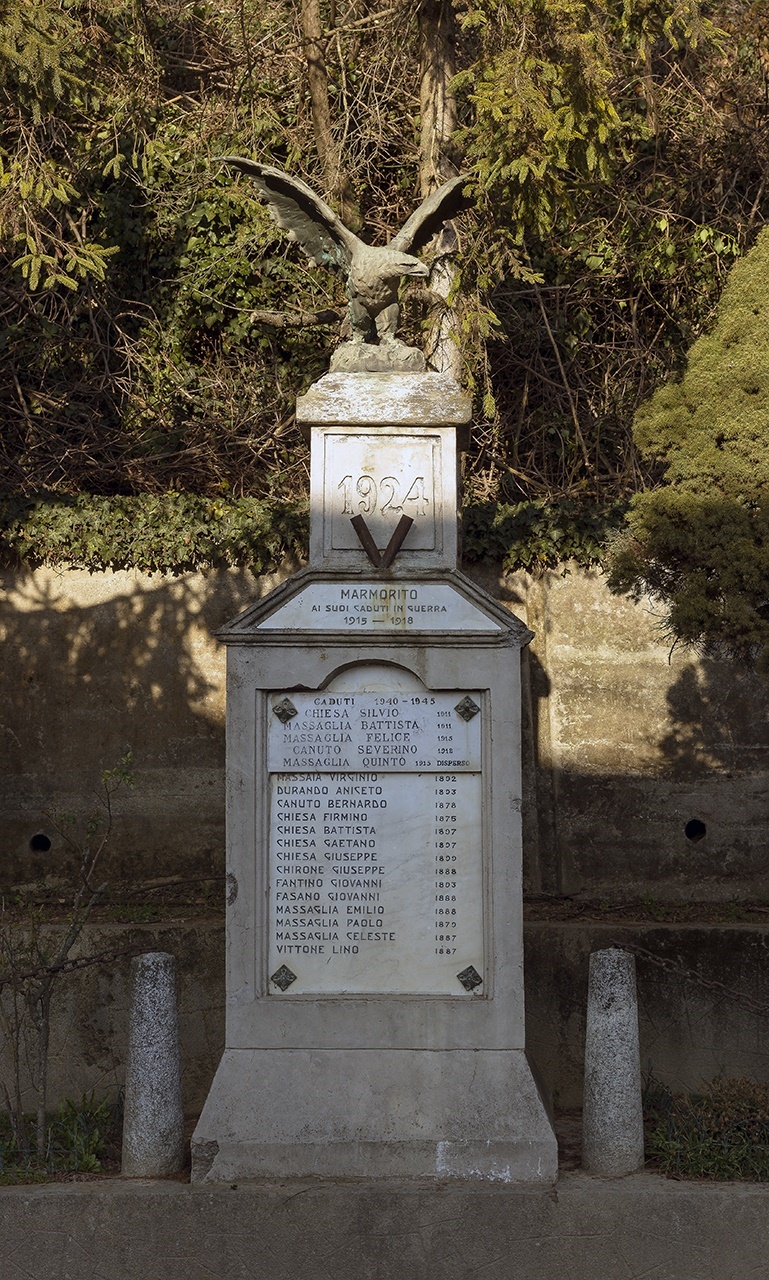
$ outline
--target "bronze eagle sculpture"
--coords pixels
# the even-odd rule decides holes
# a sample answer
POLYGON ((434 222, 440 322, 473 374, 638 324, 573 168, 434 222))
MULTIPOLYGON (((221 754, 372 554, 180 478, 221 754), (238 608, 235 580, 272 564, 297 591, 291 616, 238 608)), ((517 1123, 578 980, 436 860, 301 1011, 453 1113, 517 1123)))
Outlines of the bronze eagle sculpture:
POLYGON ((422 353, 395 338, 399 319, 398 287, 401 276, 427 278, 430 269, 408 250, 417 251, 429 242, 455 214, 468 205, 461 192, 468 179, 460 175, 448 181, 426 198, 386 247, 369 246, 343 224, 330 207, 301 180, 273 167, 240 156, 227 156, 223 162, 252 178, 274 221, 298 243, 315 264, 346 271, 352 341, 342 345, 333 355, 330 369, 340 371, 419 371, 425 367, 422 353))

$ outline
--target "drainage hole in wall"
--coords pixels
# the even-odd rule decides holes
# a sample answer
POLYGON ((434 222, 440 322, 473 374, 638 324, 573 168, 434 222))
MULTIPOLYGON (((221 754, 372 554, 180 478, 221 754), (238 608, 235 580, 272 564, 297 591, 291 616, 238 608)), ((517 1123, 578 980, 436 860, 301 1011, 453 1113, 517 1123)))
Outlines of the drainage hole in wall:
POLYGON ((684 832, 685 836, 692 842, 696 842, 702 839, 706 836, 707 832, 706 824, 698 819, 692 819, 685 825, 684 832))
POLYGON ((37 833, 30 838, 29 845, 31 851, 37 853, 47 853, 51 848, 51 839, 43 833, 37 833))

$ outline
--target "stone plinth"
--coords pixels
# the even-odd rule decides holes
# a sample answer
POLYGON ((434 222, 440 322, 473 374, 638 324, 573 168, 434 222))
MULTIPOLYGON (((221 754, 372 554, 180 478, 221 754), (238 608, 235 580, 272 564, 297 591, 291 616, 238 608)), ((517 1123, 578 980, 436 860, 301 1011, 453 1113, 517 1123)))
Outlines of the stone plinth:
POLYGON ((297 402, 297 422, 311 433, 311 566, 326 570, 355 571, 361 564, 361 545, 350 518, 363 515, 378 550, 384 550, 403 515, 414 522, 390 571, 393 578, 424 571, 454 569, 457 563, 457 516, 458 500, 457 427, 465 428, 470 418, 470 400, 450 377, 437 374, 328 374, 297 402))
POLYGON ((384 432, 395 426, 464 427, 470 419, 471 409, 469 397, 450 376, 436 373, 382 373, 366 374, 327 374, 297 400, 297 422, 302 426, 326 426, 348 424, 373 426, 384 432))
POLYGON ((234 1050, 225 1054, 215 1085, 216 1092, 196 1132, 193 1149, 193 1181, 230 1182, 246 1177, 409 1178, 480 1180, 505 1183, 553 1181, 558 1174, 552 1129, 522 1050, 503 1051, 398 1049, 234 1050), (227 1099, 238 1097, 242 1103, 236 1110, 227 1099))

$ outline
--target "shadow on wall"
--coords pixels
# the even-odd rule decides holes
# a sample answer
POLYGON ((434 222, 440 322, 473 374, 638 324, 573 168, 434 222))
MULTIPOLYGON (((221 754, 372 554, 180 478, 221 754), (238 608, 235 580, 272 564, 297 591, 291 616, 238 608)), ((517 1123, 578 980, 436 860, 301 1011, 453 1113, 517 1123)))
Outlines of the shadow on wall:
POLYGON ((525 927, 526 1044, 558 1106, 581 1106, 589 957, 592 951, 611 946, 636 948, 642 1069, 676 1090, 696 1090, 717 1075, 769 1080, 769 972, 766 965, 767 927, 638 925, 575 921, 571 923, 531 922, 525 927))
POLYGON ((763 774, 769 764, 769 687, 765 681, 746 669, 724 662, 703 659, 698 663, 690 662, 684 667, 666 695, 670 714, 670 730, 659 745, 672 777, 689 779, 713 776, 714 772, 728 779, 744 773, 763 774))
POLYGON ((274 585, 274 580, 257 579, 244 570, 178 577, 127 573, 106 574, 36 572, 5 574, 0 599, 0 626, 6 659, 0 726, 3 879, 7 883, 28 882, 59 868, 63 852, 60 838, 43 816, 45 810, 87 815, 103 770, 113 766, 128 746, 134 751, 136 791, 120 794, 110 875, 167 875, 183 869, 191 874, 223 870, 224 654, 211 632, 274 585), (47 838, 52 847, 35 853, 29 842, 44 845, 47 838))
MULTIPOLYGON (((525 885, 527 892, 605 897, 716 898, 769 896, 769 809, 765 772, 769 738, 769 690, 756 676, 723 663, 677 655, 671 667, 663 644, 637 608, 610 598, 597 574, 565 579, 482 582, 524 615, 537 636, 523 663, 525 885)), ((100 776, 130 745, 135 757, 136 790, 120 795, 109 877, 220 874, 224 867, 224 653, 211 632, 279 581, 232 570, 172 577, 136 573, 36 572, 5 574, 0 612, 6 659, 0 726, 3 878, 6 884, 31 882, 62 865, 61 840, 42 814, 47 810, 87 815, 100 776)))
MULTIPOLYGON (((724 899, 769 896, 769 800, 765 767, 769 742, 769 690, 757 677, 724 663, 678 655, 671 668, 663 644, 640 636, 637 615, 617 634, 578 626, 580 609, 605 608, 613 629, 615 604, 589 583, 567 588, 547 586, 561 597, 539 621, 524 590, 509 599, 537 633, 536 648, 523 652, 525 883, 529 893, 574 894, 594 898, 724 899)), ((100 774, 130 745, 135 753, 137 790, 121 799, 108 878, 220 874, 224 867, 224 654, 211 632, 276 584, 234 571, 176 577, 51 572, 5 574, 0 612, 6 657, 0 719, 3 878, 8 885, 32 881, 61 866, 62 847, 40 815, 46 807, 86 815, 100 774), (29 841, 39 833, 52 839, 49 851, 32 852, 29 841)), ((722 993, 695 986, 641 956, 639 965, 644 1055, 665 1078, 689 1084, 725 1069, 769 1076, 759 1015, 736 1005, 721 1016, 722 993)), ((593 947, 640 940, 636 927, 537 922, 527 927, 527 1002, 532 1053, 566 1106, 579 1100, 587 956, 593 947)), ((86 1087, 114 1087, 119 1075, 127 984, 127 964, 72 980, 58 1026, 62 1060, 54 1065, 54 1092, 76 1094, 86 1087), (77 1056, 89 1066, 87 1079, 68 1075, 77 1056)), ((191 1064, 186 1082, 188 1105, 195 1107, 206 1091, 221 1040, 221 926, 167 938, 183 960, 183 1027, 191 1064)), ((645 949, 737 990, 753 991, 768 1004, 763 931, 725 928, 712 946, 713 930, 643 926, 645 949)))
POLYGON ((637 663, 603 663, 599 654, 588 655, 587 672, 578 671, 565 690, 562 673, 551 677, 532 648, 523 655, 523 700, 524 846, 527 892, 615 899, 649 896, 672 899, 769 898, 769 773, 769 686, 751 671, 723 661, 680 656, 674 673, 667 664, 646 670, 642 653, 637 663), (616 755, 616 768, 606 768, 610 756, 616 755))

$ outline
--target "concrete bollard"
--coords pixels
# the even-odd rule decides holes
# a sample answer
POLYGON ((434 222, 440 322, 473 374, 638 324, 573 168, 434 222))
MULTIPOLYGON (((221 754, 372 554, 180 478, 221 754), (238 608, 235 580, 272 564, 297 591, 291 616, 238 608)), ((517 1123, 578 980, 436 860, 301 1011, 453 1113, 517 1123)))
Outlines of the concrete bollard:
POLYGON ((131 964, 131 1002, 123 1129, 122 1174, 131 1177, 156 1177, 178 1172, 184 1164, 184 1118, 182 1100, 175 971, 175 957, 162 951, 134 957, 131 964))
POLYGON ((590 958, 585 1053, 582 1165, 585 1169, 599 1176, 621 1176, 638 1170, 644 1164, 644 1145, 635 961, 631 953, 615 948, 592 952, 590 958))

